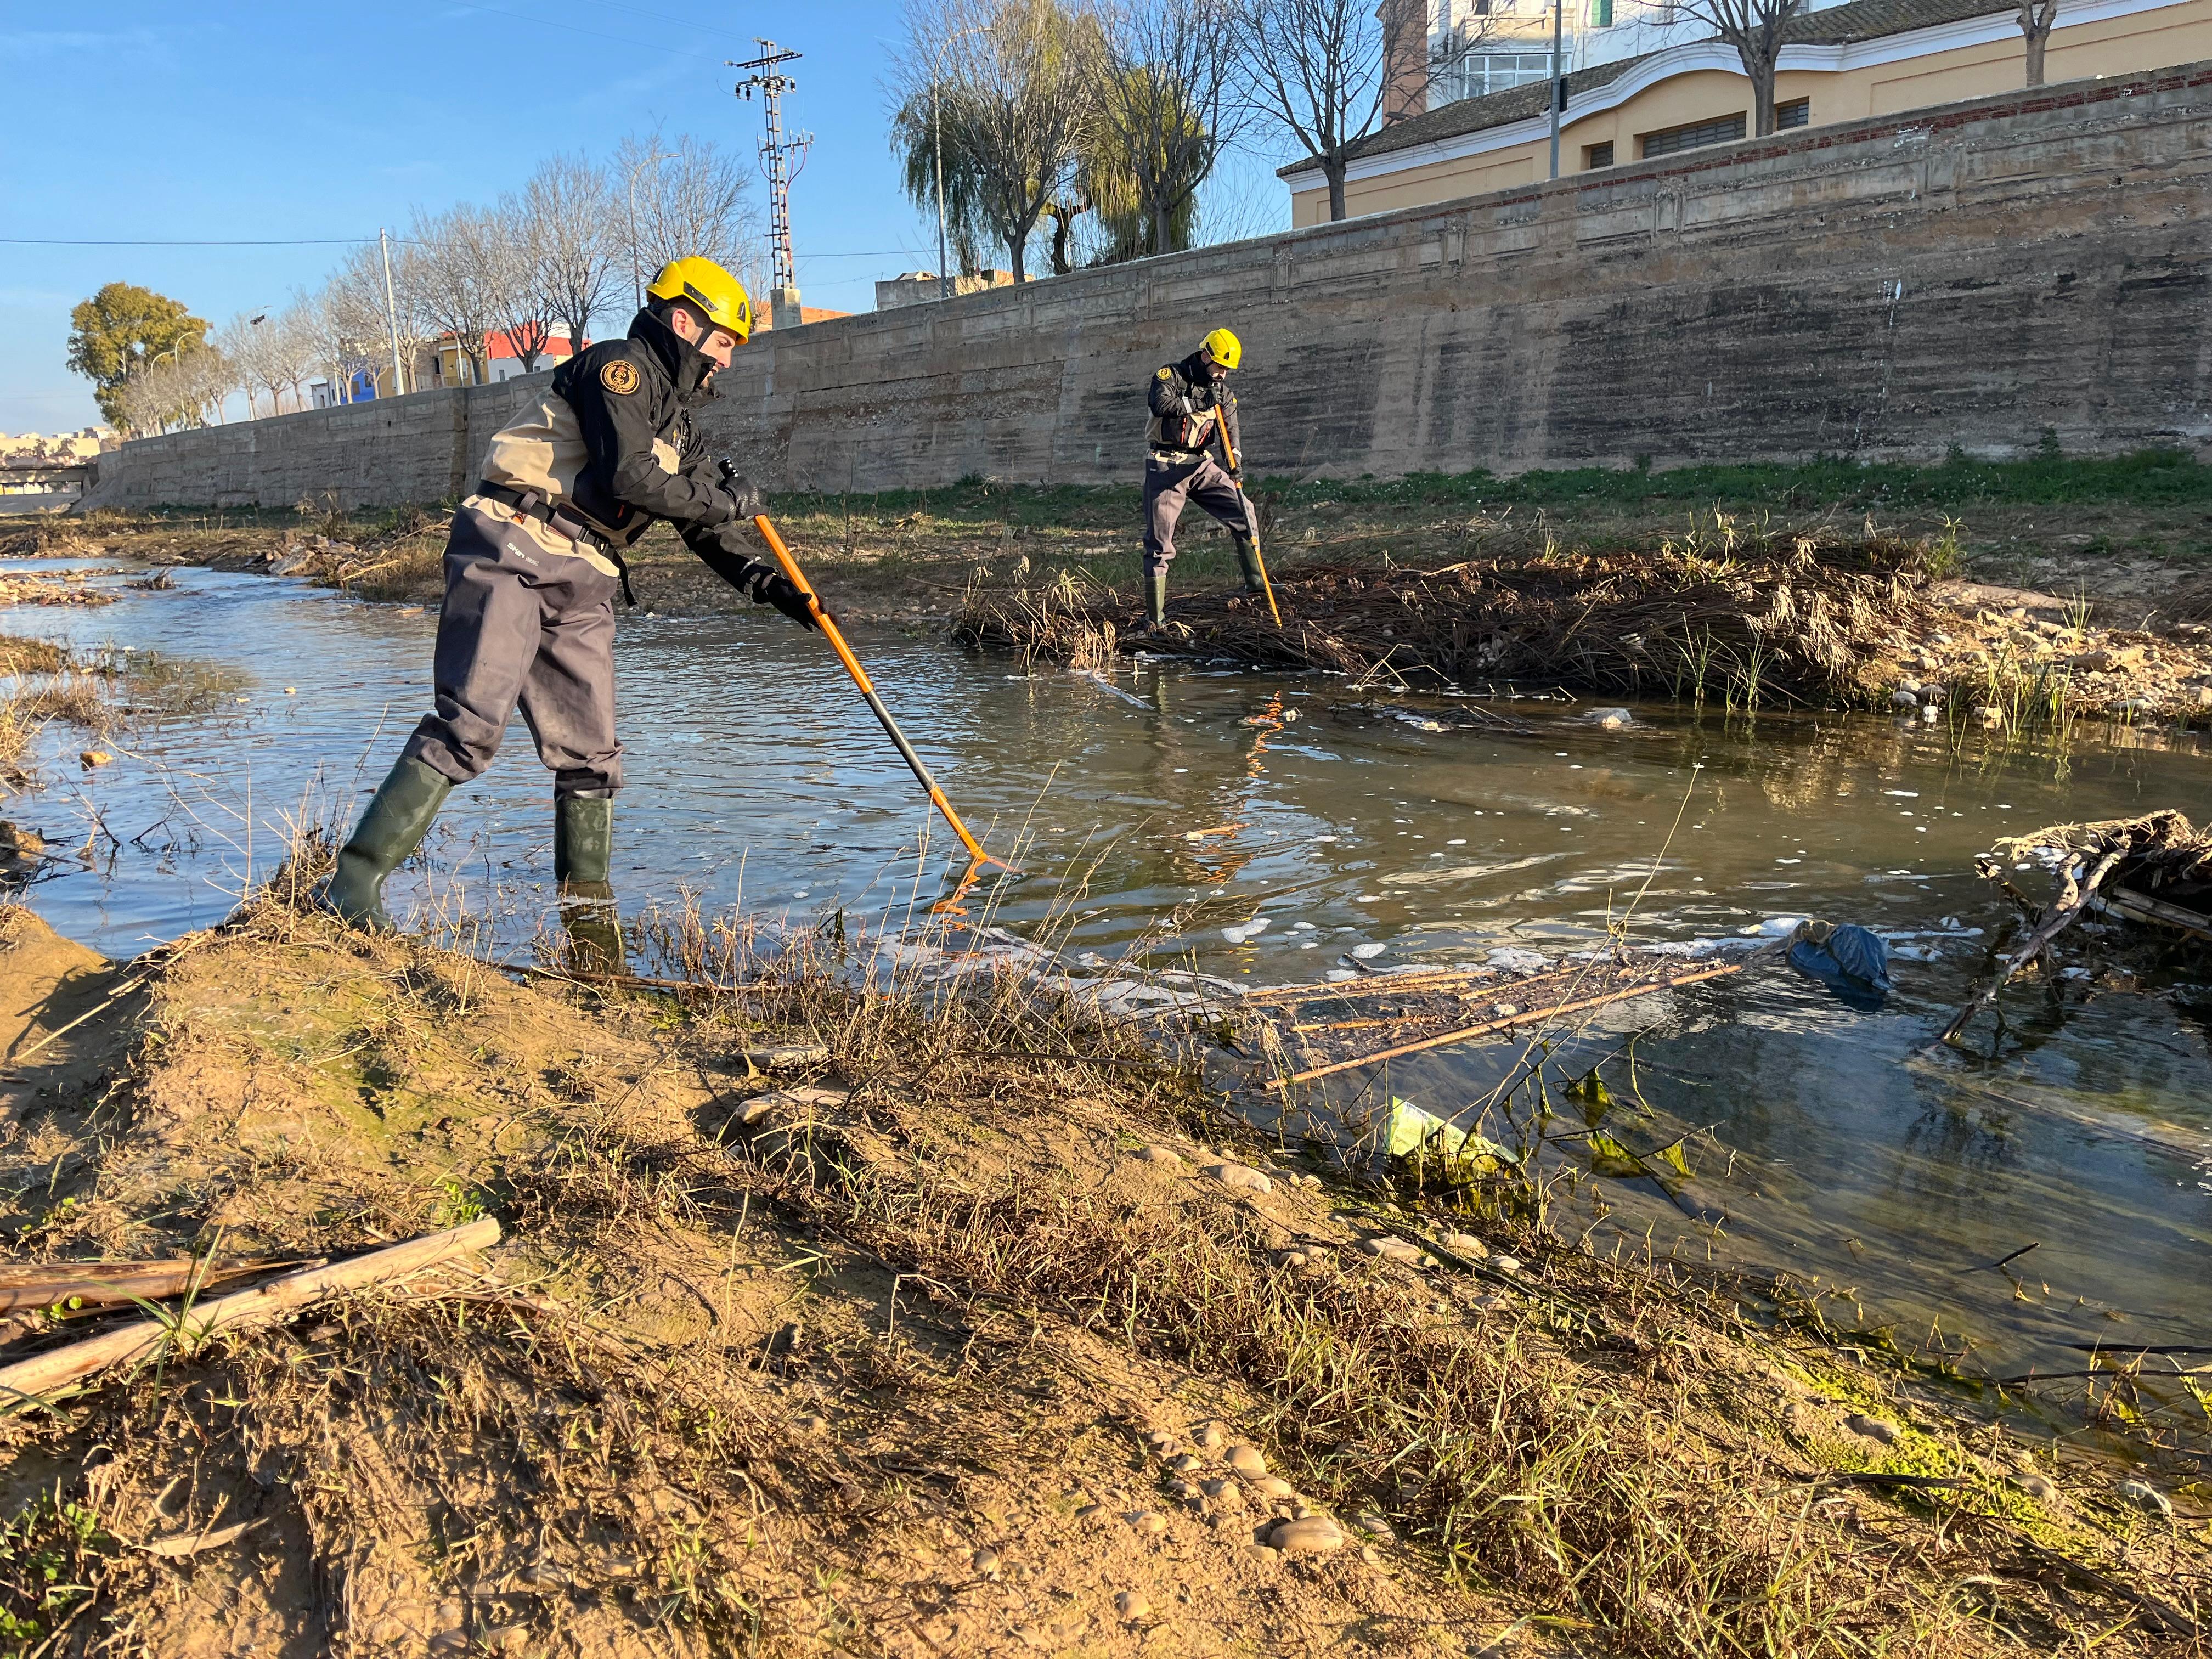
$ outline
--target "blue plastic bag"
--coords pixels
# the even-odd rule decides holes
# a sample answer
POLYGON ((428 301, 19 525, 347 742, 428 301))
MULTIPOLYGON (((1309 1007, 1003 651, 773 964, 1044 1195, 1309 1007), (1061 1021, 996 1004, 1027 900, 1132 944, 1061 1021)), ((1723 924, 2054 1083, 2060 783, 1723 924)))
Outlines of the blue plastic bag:
POLYGON ((1797 970, 1822 983, 1850 1006, 1868 1010, 1881 1007, 1891 987, 1887 946, 1879 936, 1858 924, 1844 924, 1823 932, 1821 923, 1802 926, 1788 951, 1788 962, 1797 970))

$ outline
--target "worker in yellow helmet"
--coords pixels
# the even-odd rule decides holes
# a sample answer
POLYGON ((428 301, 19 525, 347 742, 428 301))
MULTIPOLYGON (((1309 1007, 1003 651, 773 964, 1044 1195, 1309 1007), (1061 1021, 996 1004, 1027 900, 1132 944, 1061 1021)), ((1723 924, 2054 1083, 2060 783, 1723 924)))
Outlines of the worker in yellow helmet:
POLYGON ((418 846, 452 788, 487 769, 519 704, 554 784, 556 871, 573 937, 589 954, 620 954, 609 885, 612 797, 623 785, 622 747, 616 735, 612 647, 615 595, 630 596, 623 553, 656 520, 672 521, 690 549, 732 585, 811 628, 806 601, 774 565, 754 557, 739 532, 764 506, 760 492, 707 453, 691 418, 753 326, 749 295, 735 277, 712 260, 690 256, 663 266, 624 337, 588 345, 555 370, 544 394, 492 438, 480 480, 456 511, 444 560, 446 589, 434 656, 434 699, 341 851, 321 897, 325 906, 359 928, 390 929, 382 899, 385 879, 418 846))
POLYGON ((1227 376, 1241 362, 1241 341, 1227 328, 1216 328, 1206 336, 1198 350, 1180 362, 1159 368, 1151 381, 1144 492, 1144 574, 1147 620, 1154 628, 1164 624, 1168 570, 1175 556, 1174 535, 1185 501, 1194 502, 1230 529, 1236 543, 1246 591, 1261 592, 1263 584, 1256 545, 1257 524, 1251 504, 1242 490, 1242 447, 1235 397, 1228 389, 1227 376), (1225 434, 1221 459, 1217 462, 1212 449, 1225 434))

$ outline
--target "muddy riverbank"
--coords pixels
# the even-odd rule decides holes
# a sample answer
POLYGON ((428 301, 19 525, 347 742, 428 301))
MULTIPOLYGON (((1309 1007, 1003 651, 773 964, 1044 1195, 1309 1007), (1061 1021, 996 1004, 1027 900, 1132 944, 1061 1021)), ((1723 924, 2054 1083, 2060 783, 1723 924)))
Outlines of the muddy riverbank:
MULTIPOLYGON (((286 878, 235 918, 124 965, 68 944, 20 908, 0 912, 6 1274, 93 1260, 337 1258, 489 1218, 501 1242, 468 1263, 163 1354, 161 1364, 0 1419, 10 1540, 0 1595, 14 1637, 57 1652, 241 1650, 1012 1653, 1610 1653, 2055 1650, 2096 1634, 2103 1651, 2190 1652, 2208 1555, 2202 1502, 2172 1449, 2118 1462, 2109 1423, 2014 1420, 1930 1372, 1832 1344, 1765 1292, 1681 1264, 1587 1251, 1492 1190, 1442 1204, 1252 1139, 1178 1053, 1003 972, 928 986, 910 969, 860 989, 835 945, 729 923, 666 933, 652 967, 743 989, 630 994, 513 975, 416 940, 364 940, 295 910, 286 878)), ((143 1313, 22 1308, 0 1365, 143 1313)))

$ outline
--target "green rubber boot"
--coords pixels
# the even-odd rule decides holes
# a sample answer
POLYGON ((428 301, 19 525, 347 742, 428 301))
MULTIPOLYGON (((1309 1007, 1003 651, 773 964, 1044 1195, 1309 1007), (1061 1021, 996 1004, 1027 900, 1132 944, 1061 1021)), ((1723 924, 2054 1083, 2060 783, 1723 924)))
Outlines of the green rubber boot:
POLYGON ((566 962, 570 971, 592 975, 620 975, 628 973, 625 941, 611 883, 612 798, 571 796, 556 799, 555 867, 560 887, 560 915, 567 942, 566 962))
POLYGON ((1158 628, 1164 624, 1167 590, 1167 572, 1147 572, 1145 575, 1146 613, 1147 620, 1151 626, 1158 628))
POLYGON ((1257 546, 1250 538, 1239 536, 1234 538, 1245 591, 1249 593, 1261 593, 1265 588, 1257 546))
POLYGON ((394 932, 394 925, 382 906, 384 881, 419 845, 453 787, 451 781, 420 760, 403 755, 380 787, 337 859, 335 871, 320 895, 321 905, 356 928, 374 932, 394 932))
POLYGON ((571 884, 605 884, 611 877, 612 797, 568 796, 556 799, 555 874, 564 887, 571 884))

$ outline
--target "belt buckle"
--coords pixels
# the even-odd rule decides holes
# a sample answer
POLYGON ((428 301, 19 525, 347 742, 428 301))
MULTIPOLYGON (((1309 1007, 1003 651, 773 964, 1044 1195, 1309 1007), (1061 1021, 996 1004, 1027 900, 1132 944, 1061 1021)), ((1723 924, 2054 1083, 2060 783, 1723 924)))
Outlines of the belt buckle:
POLYGON ((583 543, 587 528, 579 520, 570 517, 559 508, 554 508, 548 511, 545 521, 551 529, 574 544, 583 543))

